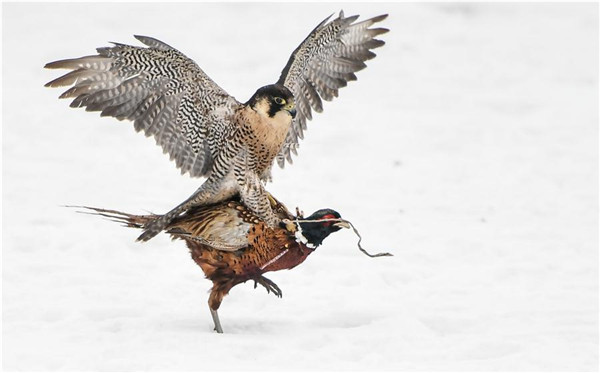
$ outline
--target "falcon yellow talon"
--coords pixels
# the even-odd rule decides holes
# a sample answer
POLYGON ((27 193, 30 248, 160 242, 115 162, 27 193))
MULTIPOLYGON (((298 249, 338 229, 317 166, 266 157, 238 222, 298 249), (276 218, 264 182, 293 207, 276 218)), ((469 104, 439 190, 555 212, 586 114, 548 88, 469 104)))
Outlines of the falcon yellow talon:
POLYGON ((286 230, 287 230, 290 232, 294 233, 297 231, 297 227, 295 223, 292 221, 288 219, 282 219, 282 222, 285 226, 286 230))

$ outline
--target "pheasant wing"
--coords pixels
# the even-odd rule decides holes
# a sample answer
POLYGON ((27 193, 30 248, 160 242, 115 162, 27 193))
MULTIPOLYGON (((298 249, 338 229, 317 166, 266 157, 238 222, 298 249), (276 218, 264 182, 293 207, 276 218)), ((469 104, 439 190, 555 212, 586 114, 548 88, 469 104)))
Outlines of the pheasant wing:
POLYGON ((384 42, 374 38, 378 35, 388 32, 386 28, 369 28, 374 24, 387 18, 387 14, 368 19, 358 23, 353 23, 358 19, 358 15, 346 17, 341 10, 339 17, 328 23, 330 16, 320 23, 297 48, 292 54, 277 83, 282 84, 292 91, 296 102, 297 114, 287 135, 285 143, 277 157, 277 161, 280 167, 284 167, 285 161, 292 163, 291 152, 297 154, 296 149, 306 127, 306 121, 312 119, 312 110, 319 112, 323 111, 322 100, 330 101, 337 97, 339 88, 346 86, 349 81, 356 80, 356 72, 366 67, 365 61, 377 56, 371 50, 385 44, 384 42))
POLYGON ((132 120, 136 131, 143 131, 147 137, 153 136, 155 140, 176 164, 183 174, 187 172, 193 177, 204 176, 210 171, 215 153, 211 145, 220 141, 223 124, 239 103, 214 82, 190 59, 177 50, 156 39, 142 36, 134 36, 148 47, 140 47, 114 43, 113 47, 97 48, 99 54, 49 63, 44 67, 54 69, 62 68, 73 70, 45 85, 50 87, 71 86, 59 98, 74 98, 70 107, 85 107, 87 111, 100 111, 102 116, 110 116, 122 120, 132 120))
MULTIPOLYGON (((234 251, 248 246, 248 235, 252 228, 260 222, 259 218, 241 203, 237 201, 228 201, 217 205, 200 206, 190 210, 178 217, 168 226, 167 231, 171 235, 195 241, 221 251, 234 251)), ((267 192, 272 208, 281 219, 293 219, 294 217, 284 205, 267 192)))

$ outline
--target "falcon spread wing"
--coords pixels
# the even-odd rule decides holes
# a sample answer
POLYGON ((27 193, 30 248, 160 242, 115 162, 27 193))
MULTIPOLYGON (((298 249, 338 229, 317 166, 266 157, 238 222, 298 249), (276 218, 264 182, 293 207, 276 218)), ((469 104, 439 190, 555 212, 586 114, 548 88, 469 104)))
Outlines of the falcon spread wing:
POLYGON ((222 128, 227 122, 227 118, 239 103, 215 83, 190 59, 177 50, 158 40, 149 37, 134 36, 149 48, 139 47, 115 43, 114 47, 97 48, 97 55, 48 63, 45 68, 65 68, 73 71, 46 84, 51 87, 74 85, 62 94, 60 98, 75 98, 70 107, 85 107, 87 111, 101 111, 101 115, 134 121, 136 131, 143 131, 147 137, 151 135, 176 164, 183 174, 187 172, 193 177, 204 176, 209 172, 223 133, 222 128))
POLYGON ((385 19, 388 15, 382 15, 357 23, 353 23, 359 16, 344 17, 342 10, 339 17, 328 23, 330 16, 320 23, 309 35, 292 54, 279 79, 278 84, 284 84, 293 94, 295 99, 297 114, 287 135, 285 143, 277 156, 278 165, 283 168, 286 160, 292 164, 291 152, 297 155, 298 139, 303 139, 303 132, 306 128, 306 121, 312 119, 312 110, 323 112, 322 99, 329 101, 338 96, 338 89, 346 86, 348 81, 356 80, 356 72, 366 67, 365 61, 377 56, 370 50, 386 44, 382 41, 375 39, 376 36, 388 32, 386 28, 368 28, 372 25, 385 19))

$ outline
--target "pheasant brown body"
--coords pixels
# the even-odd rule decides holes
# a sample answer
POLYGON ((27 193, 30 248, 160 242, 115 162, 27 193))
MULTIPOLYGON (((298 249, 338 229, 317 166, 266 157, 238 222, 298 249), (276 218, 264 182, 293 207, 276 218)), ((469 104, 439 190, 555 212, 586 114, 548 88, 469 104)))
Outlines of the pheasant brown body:
MULTIPOLYGON (((263 274, 267 272, 293 268, 304 261, 314 250, 309 248, 304 243, 296 241, 292 233, 283 228, 272 229, 263 222, 253 223, 248 233, 247 240, 248 246, 244 248, 231 252, 215 249, 201 242, 187 239, 186 242, 193 259, 203 270, 207 278, 213 282, 213 287, 209 299, 209 306, 214 310, 218 309, 223 298, 234 285, 250 280, 263 281, 263 274)), ((274 287, 269 289, 274 291, 276 295, 281 293, 278 288, 274 287)))
MULTIPOLYGON (((307 247, 305 243, 297 241, 294 233, 280 227, 273 229, 260 220, 245 207, 238 202, 232 201, 217 207, 199 208, 185 214, 176 220, 167 228, 167 232, 175 238, 181 238, 185 240, 194 261, 201 267, 207 278, 214 283, 209 300, 209 306, 213 309, 218 309, 223 298, 234 285, 251 280, 260 280, 263 274, 267 272, 293 268, 304 261, 314 250, 307 247), (219 249, 212 246, 217 243, 206 240, 193 238, 210 236, 211 226, 219 223, 248 227, 244 246, 234 251, 219 249), (174 232, 187 232, 188 236, 174 232), (229 219, 234 215, 236 219, 229 219), (209 222, 205 226, 202 222, 209 222)), ((292 214, 280 214, 281 219, 293 219, 292 214)))

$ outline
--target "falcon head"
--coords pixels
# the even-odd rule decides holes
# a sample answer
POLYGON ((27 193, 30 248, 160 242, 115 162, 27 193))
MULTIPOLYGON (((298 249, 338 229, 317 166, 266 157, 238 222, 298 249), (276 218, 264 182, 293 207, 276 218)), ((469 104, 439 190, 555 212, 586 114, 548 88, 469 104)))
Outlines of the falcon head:
POLYGON ((289 114, 293 120, 296 114, 294 98, 292 92, 284 86, 280 84, 275 84, 273 85, 269 85, 259 88, 246 104, 256 111, 271 118, 281 112, 289 114))
POLYGON ((321 209, 306 218, 299 220, 299 229, 296 233, 297 236, 300 235, 300 239, 315 248, 321 244, 324 239, 332 233, 338 231, 342 228, 350 228, 350 225, 344 221, 332 221, 327 219, 340 219, 341 217, 337 211, 330 209, 321 209), (317 220, 314 222, 311 220, 317 220))

